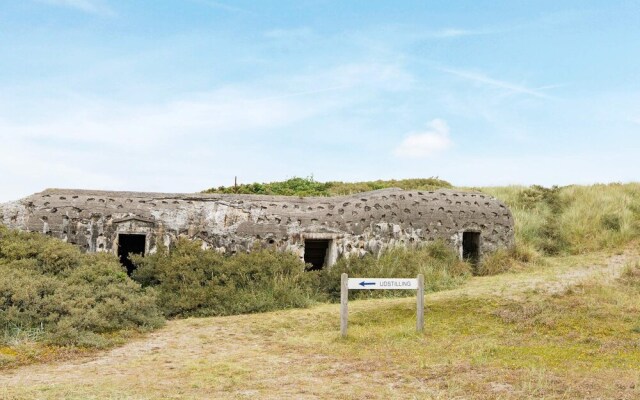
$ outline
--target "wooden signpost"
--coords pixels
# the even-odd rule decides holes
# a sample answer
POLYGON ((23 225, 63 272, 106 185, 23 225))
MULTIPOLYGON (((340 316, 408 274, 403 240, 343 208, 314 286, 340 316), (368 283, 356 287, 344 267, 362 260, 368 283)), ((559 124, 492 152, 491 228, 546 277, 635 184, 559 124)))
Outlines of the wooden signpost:
POLYGON ((347 337, 348 315, 348 296, 349 290, 417 290, 417 312, 416 329, 418 333, 424 331, 424 277, 421 273, 416 279, 392 278, 348 278, 348 274, 344 273, 341 276, 341 304, 340 309, 341 337, 347 337))

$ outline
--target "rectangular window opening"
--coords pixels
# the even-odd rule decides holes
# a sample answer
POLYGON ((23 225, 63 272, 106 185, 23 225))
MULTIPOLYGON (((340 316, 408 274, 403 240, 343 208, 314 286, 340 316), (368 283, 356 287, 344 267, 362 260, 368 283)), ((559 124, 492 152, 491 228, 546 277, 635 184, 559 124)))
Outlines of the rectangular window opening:
POLYGON ((310 264, 310 266, 307 266, 307 271, 320 270, 325 266, 329 249, 330 243, 330 239, 305 239, 304 260, 305 264, 310 264))
POLYGON ((462 253, 463 259, 469 262, 474 266, 478 264, 480 259, 480 232, 463 232, 462 253))
POLYGON ((122 265, 127 269, 128 275, 131 275, 135 269, 135 266, 129 256, 132 254, 136 254, 144 256, 145 254, 146 235, 142 234, 118 234, 118 256, 122 265))

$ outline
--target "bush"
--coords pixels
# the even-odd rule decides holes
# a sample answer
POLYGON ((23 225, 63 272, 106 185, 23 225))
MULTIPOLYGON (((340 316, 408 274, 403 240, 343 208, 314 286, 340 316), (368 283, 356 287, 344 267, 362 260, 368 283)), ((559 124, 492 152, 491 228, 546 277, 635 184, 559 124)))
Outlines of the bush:
POLYGON ((0 328, 4 333, 4 341, 17 337, 15 332, 39 332, 38 339, 54 344, 62 345, 103 346, 109 344, 108 335, 123 329, 147 330, 161 326, 164 321, 155 303, 154 293, 146 291, 128 277, 115 256, 103 254, 82 254, 76 247, 37 233, 27 233, 12 231, 0 226, 0 328))
POLYGON ((306 273, 303 265, 296 255, 265 250, 225 257, 211 250, 202 250, 200 242, 180 238, 171 249, 161 246, 155 254, 144 257, 135 257, 134 261, 137 267, 133 277, 145 286, 152 286, 158 289, 158 304, 166 316, 209 316, 259 312, 287 308, 308 306, 316 297, 313 282, 316 278, 314 274, 306 273))
MULTIPOLYGON (((455 253, 440 242, 418 249, 407 250, 399 248, 386 252, 379 258, 369 255, 362 258, 340 259, 334 266, 318 271, 305 271, 305 267, 294 254, 263 250, 227 257, 210 250, 203 250, 200 243, 180 238, 171 249, 161 246, 156 254, 134 258, 137 267, 133 277, 145 286, 152 286, 158 290, 158 304, 167 317, 188 316, 209 316, 259 312, 288 308, 305 307, 315 302, 339 300, 341 273, 346 272, 353 277, 414 277, 420 273, 425 275, 426 291, 434 291, 454 287, 470 275, 470 265, 459 260, 455 253)), ((408 294, 404 291, 357 291, 354 297, 393 296, 403 296, 408 294)))
POLYGON ((280 182, 243 184, 236 186, 212 188, 204 191, 204 193, 250 194, 273 195, 298 196, 329 196, 328 190, 331 184, 327 183, 316 182, 313 177, 305 178, 294 177, 288 180, 280 182))

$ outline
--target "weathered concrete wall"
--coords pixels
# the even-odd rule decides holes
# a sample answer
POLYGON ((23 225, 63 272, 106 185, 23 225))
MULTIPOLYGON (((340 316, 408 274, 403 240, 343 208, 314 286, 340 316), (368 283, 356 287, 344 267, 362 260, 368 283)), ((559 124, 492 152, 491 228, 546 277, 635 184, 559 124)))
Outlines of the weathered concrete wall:
POLYGON ((461 253, 462 232, 472 231, 481 233, 481 254, 514 244, 514 227, 512 215, 506 206, 487 194, 448 190, 428 191, 404 191, 400 189, 387 189, 348 196, 304 198, 277 196, 202 194, 168 194, 49 189, 15 202, 0 205, 0 222, 7 226, 24 230, 41 232, 75 244, 90 252, 117 251, 118 233, 142 233, 146 235, 146 252, 154 252, 158 239, 169 245, 180 236, 201 239, 206 247, 227 253, 235 253, 263 247, 272 247, 293 252, 304 257, 304 239, 330 239, 329 263, 342 256, 362 255, 368 252, 378 254, 386 248, 396 246, 411 246, 441 238, 461 253))

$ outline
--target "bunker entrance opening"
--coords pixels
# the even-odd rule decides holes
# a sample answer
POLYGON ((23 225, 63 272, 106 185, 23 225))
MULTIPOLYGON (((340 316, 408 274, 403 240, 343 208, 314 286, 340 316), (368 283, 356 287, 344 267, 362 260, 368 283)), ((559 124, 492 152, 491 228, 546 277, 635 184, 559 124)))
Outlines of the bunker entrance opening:
POLYGON ((480 232, 464 232, 463 235, 462 247, 462 251, 463 259, 469 262, 474 265, 477 265, 480 259, 480 232))
POLYGON ((305 264, 311 264, 311 266, 306 268, 309 271, 318 270, 322 269, 325 265, 330 244, 330 240, 326 239, 305 239, 305 243, 304 258, 305 264))
POLYGON ((145 252, 145 246, 146 236, 143 234, 118 234, 118 256, 122 265, 126 267, 129 276, 135 270, 135 266, 129 258, 129 254, 138 254, 144 256, 145 252))

